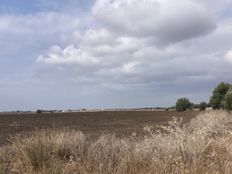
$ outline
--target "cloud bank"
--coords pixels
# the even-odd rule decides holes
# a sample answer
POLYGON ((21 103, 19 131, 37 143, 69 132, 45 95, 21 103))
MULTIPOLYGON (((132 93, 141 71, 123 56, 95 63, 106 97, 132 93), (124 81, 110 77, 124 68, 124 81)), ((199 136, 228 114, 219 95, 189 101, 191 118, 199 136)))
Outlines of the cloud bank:
POLYGON ((0 38, 8 41, 4 49, 0 54, 0 60, 6 61, 11 57, 16 57, 12 52, 20 53, 22 58, 17 62, 27 62, 28 69, 24 78, 39 89, 46 84, 45 93, 49 93, 55 84, 57 93, 61 93, 59 98, 64 100, 63 105, 70 107, 69 98, 81 98, 82 103, 77 99, 72 99, 78 104, 89 107, 123 107, 128 107, 152 105, 160 105, 165 106, 174 104, 177 98, 184 95, 197 102, 208 99, 213 87, 220 81, 231 82, 231 67, 232 57, 231 52, 232 38, 232 16, 228 15, 228 7, 229 1, 215 1, 214 5, 210 1, 186 0, 179 0, 174 2, 170 0, 96 0, 83 14, 75 13, 76 6, 72 6, 68 8, 70 12, 64 10, 38 12, 34 14, 14 15, 5 14, 0 16, 0 38), (69 93, 63 93, 62 89, 68 89, 69 93))
POLYGON ((178 0, 174 5, 172 0, 127 0, 119 0, 115 1, 109 0, 97 0, 92 10, 93 15, 108 28, 114 32, 126 35, 133 35, 139 37, 152 37, 153 40, 158 43, 173 43, 203 35, 207 34, 215 28, 215 24, 205 8, 197 3, 187 0, 178 0))
POLYGON ((212 32, 217 27, 215 23, 205 7, 193 1, 179 1, 174 5, 172 1, 168 0, 163 1, 147 0, 97 0, 91 10, 93 19, 100 25, 97 27, 71 33, 75 41, 75 45, 65 47, 62 51, 60 47, 54 46, 49 50, 47 55, 41 55, 37 60, 37 62, 54 65, 71 65, 76 64, 75 69, 82 69, 83 65, 93 67, 91 77, 79 74, 75 78, 93 78, 98 80, 98 84, 112 83, 111 86, 123 85, 128 90, 128 86, 149 84, 155 81, 172 83, 179 78, 184 78, 189 76, 197 78, 209 77, 208 70, 204 65, 193 66, 189 64, 190 62, 196 64, 200 61, 205 62, 210 61, 206 54, 200 58, 185 49, 191 46, 192 40, 204 37, 212 32), (185 43, 190 46, 184 46, 185 43), (199 67, 203 68, 202 71, 199 67))

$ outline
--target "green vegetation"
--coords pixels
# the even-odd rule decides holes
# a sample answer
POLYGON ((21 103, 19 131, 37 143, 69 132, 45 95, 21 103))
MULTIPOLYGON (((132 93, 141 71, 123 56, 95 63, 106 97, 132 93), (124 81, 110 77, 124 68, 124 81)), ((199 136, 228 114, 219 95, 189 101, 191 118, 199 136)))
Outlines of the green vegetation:
POLYGON ((42 112, 43 111, 39 109, 35 112, 38 114, 41 114, 42 112))
POLYGON ((224 108, 227 110, 232 110, 232 89, 230 89, 225 96, 224 100, 223 104, 224 102, 224 108))
POLYGON ((223 101, 225 98, 225 96, 231 87, 231 85, 227 83, 221 82, 223 83, 218 84, 218 86, 213 90, 213 94, 210 99, 210 103, 214 110, 215 109, 219 109, 223 108, 223 101))
POLYGON ((232 85, 228 83, 221 82, 221 83, 217 85, 213 92, 212 96, 210 98, 210 102, 207 104, 206 102, 202 102, 199 104, 190 103, 189 99, 185 98, 179 98, 176 103, 176 107, 175 107, 177 111, 185 111, 186 109, 190 109, 192 108, 201 110, 199 111, 204 111, 207 107, 211 107, 214 109, 221 109, 232 110, 232 85))
POLYGON ((188 98, 179 98, 176 103, 176 110, 179 111, 184 111, 188 109, 191 109, 192 107, 192 105, 188 98))
POLYGON ((200 111, 204 111, 207 107, 209 105, 205 102, 201 102, 199 105, 199 106, 200 111))

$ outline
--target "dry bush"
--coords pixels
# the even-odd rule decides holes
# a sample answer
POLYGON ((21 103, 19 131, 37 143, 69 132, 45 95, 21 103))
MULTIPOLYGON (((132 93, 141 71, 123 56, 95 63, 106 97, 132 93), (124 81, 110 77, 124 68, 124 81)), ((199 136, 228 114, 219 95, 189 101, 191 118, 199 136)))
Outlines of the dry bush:
POLYGON ((11 146, 0 150, 0 174, 81 174, 167 174, 171 173, 184 174, 223 173, 228 174, 232 173, 232 118, 231 114, 221 111, 205 112, 195 118, 189 124, 183 124, 182 119, 173 118, 170 122, 168 126, 148 127, 143 129, 148 133, 144 138, 139 140, 135 135, 126 139, 121 139, 117 138, 113 135, 101 135, 98 139, 90 141, 80 132, 67 132, 63 131, 57 132, 43 131, 35 133, 29 137, 15 137, 11 146))
POLYGON ((63 168, 63 164, 69 160, 70 156, 79 155, 83 152, 82 148, 84 147, 85 140, 85 136, 80 132, 70 132, 62 131, 58 132, 52 131, 42 131, 34 133, 29 137, 23 138, 19 136, 14 138, 12 145, 12 149, 15 154, 15 166, 16 170, 30 173, 33 171, 43 171, 40 173, 51 173, 58 174, 62 173, 63 168))

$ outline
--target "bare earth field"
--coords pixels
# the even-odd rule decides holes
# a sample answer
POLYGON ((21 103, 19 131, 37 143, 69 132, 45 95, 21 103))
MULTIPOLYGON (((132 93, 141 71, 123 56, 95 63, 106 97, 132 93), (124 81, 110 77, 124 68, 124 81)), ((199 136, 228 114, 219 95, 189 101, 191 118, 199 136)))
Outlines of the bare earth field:
POLYGON ((173 116, 178 117, 183 117, 184 122, 188 122, 200 112, 193 111, 181 112, 167 111, 107 111, 103 112, 88 112, 66 113, 57 113, 35 114, 0 114, 0 145, 4 144, 9 142, 9 137, 13 136, 17 134, 22 134, 29 133, 32 131, 44 129, 64 129, 79 130, 88 135, 96 137, 103 133, 113 133, 117 136, 121 137, 125 137, 135 132, 139 135, 143 133, 143 127, 150 125, 166 125, 170 119, 171 120, 173 116))

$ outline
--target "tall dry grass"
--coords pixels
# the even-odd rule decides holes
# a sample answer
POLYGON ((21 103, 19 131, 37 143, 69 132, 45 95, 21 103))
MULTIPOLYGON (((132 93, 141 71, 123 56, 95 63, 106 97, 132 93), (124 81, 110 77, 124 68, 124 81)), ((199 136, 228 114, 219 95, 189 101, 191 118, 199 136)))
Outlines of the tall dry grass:
POLYGON ((29 137, 15 137, 10 146, 0 149, 0 174, 170 174, 201 174, 205 173, 220 174, 228 174, 232 173, 232 115, 226 112, 220 111, 204 112, 187 124, 183 124, 182 120, 174 118, 170 122, 168 126, 148 127, 144 128, 146 134, 143 139, 138 139, 135 134, 126 139, 121 139, 117 138, 113 135, 103 135, 97 139, 90 141, 80 132, 67 132, 63 131, 57 132, 43 131, 35 133, 29 137))

